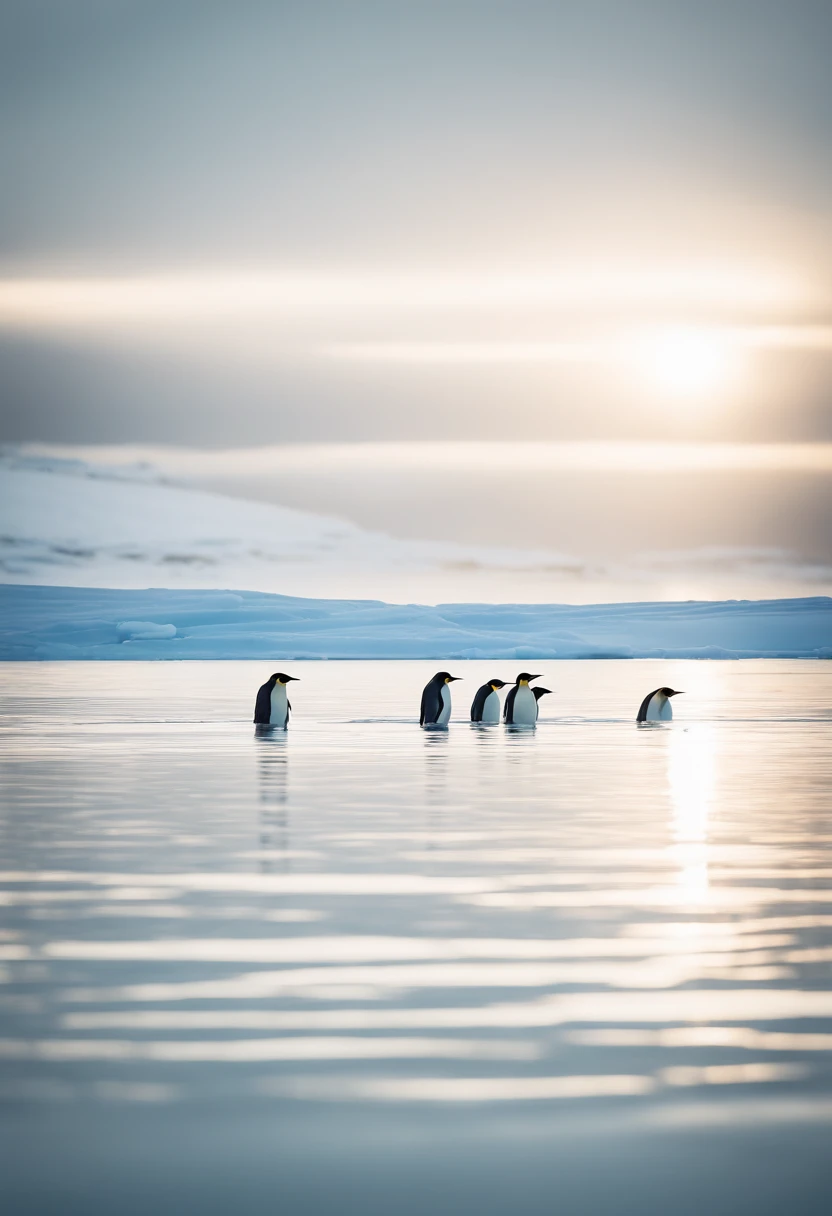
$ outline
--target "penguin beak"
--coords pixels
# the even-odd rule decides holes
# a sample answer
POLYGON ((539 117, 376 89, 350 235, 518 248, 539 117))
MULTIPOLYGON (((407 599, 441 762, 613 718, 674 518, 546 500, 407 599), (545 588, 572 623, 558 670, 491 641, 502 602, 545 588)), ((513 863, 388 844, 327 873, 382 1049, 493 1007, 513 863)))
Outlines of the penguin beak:
POLYGON ((457 677, 449 676, 447 682, 454 682, 462 679, 461 677, 457 677))
POLYGON ((296 682, 300 679, 296 677, 287 676, 285 680, 286 684, 287 683, 291 681, 296 682))
POLYGON ((672 696, 679 695, 684 695, 684 691, 682 690, 674 690, 668 695, 672 696))
POLYGON ((529 676, 529 682, 534 679, 541 678, 542 673, 540 673, 533 675, 529 676))

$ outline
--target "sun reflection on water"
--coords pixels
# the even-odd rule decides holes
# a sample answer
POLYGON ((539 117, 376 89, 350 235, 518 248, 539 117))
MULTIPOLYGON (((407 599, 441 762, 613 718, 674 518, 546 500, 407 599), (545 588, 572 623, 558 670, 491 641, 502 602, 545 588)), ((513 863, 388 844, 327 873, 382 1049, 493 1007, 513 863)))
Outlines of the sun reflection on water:
POLYGON ((676 883, 687 904, 707 904, 709 893, 709 858, 708 839, 709 819, 714 796, 717 740, 714 726, 698 724, 685 730, 673 729, 668 731, 668 776, 672 813, 671 831, 674 843, 669 847, 669 856, 677 871, 676 883))

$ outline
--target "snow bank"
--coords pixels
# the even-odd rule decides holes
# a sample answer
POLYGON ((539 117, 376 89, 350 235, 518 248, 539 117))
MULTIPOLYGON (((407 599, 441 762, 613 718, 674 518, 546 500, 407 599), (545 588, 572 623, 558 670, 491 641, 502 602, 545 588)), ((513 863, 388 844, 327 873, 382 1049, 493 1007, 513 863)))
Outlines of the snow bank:
POLYGON ((324 598, 369 597, 400 603, 449 601, 582 602, 677 599, 681 588, 700 599, 724 599, 740 594, 763 598, 824 594, 832 585, 832 570, 777 549, 719 548, 643 554, 621 566, 545 550, 474 545, 437 540, 404 540, 357 527, 349 521, 261 502, 251 502, 168 484, 161 472, 147 461, 113 465, 7 448, 0 452, 0 583, 142 588, 150 586, 205 588, 240 586, 259 591, 324 598))
POLYGON ((197 590, 119 590, 9 585, 0 588, 0 658, 5 660, 220 659, 412 659, 703 658, 787 657, 832 658, 832 600, 826 597, 763 601, 611 604, 586 606, 449 604, 436 606, 392 605, 375 601, 303 599, 262 593, 197 590))
POLYGON ((573 560, 548 552, 459 545, 450 542, 403 540, 364 529, 339 518, 165 484, 159 472, 145 464, 110 466, 8 451, 0 453, 0 582, 115 587, 242 585, 265 591, 297 592, 321 596, 360 594, 407 600, 429 588, 428 598, 464 595, 488 599, 520 579, 529 598, 547 598, 555 575, 574 580, 573 560))

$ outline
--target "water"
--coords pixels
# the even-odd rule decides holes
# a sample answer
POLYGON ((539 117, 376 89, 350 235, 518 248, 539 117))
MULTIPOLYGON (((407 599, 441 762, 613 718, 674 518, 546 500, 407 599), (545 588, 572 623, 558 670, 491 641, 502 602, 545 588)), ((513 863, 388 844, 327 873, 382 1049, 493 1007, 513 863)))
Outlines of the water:
POLYGON ((290 688, 297 715, 288 733, 256 735, 250 721, 255 689, 269 671, 260 663, 2 665, 0 1019, 2 1187, 14 1213, 146 1211, 575 1212, 828 1211, 832 1194, 827 1163, 832 1112, 832 866, 829 862, 832 665, 769 661, 736 663, 560 662, 533 666, 549 689, 537 732, 472 727, 464 718, 478 682, 515 673, 504 663, 455 663, 455 719, 446 733, 416 728, 420 688, 440 663, 283 663, 302 682, 290 688), (632 720, 644 693, 663 682, 682 689, 673 724, 637 728, 632 720))

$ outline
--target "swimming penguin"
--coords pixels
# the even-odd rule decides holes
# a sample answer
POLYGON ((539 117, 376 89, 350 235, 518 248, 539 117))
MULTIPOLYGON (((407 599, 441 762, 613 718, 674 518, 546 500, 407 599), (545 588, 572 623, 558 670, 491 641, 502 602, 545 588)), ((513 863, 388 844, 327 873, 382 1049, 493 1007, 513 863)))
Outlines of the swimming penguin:
POLYGON ((283 673, 274 673, 258 691, 255 708, 254 723, 262 725, 275 725, 287 729, 291 707, 287 694, 287 683, 299 679, 283 673))
POLYGON ((536 721, 539 715, 539 701, 542 696, 551 694, 551 690, 539 686, 531 690, 535 699, 536 704, 535 708, 536 712, 536 721))
POLYGON ((510 690, 506 698, 504 710, 504 722, 509 725, 535 725, 537 718, 537 702, 529 686, 530 681, 539 678, 539 674, 519 673, 515 684, 510 690))
POLYGON ((438 672, 424 688, 421 701, 420 714, 420 726, 433 725, 443 726, 448 723, 451 711, 451 698, 449 684, 461 678, 455 677, 446 672, 438 672))
POLYGON ((673 719, 672 708, 670 698, 676 695, 680 695, 680 691, 667 687, 661 687, 647 695, 639 707, 637 718, 638 723, 657 721, 668 721, 673 719))
POLYGON ((476 723, 491 724, 499 724, 501 713, 499 690, 505 686, 505 682, 499 679, 492 679, 478 689, 471 707, 471 721, 476 723))

